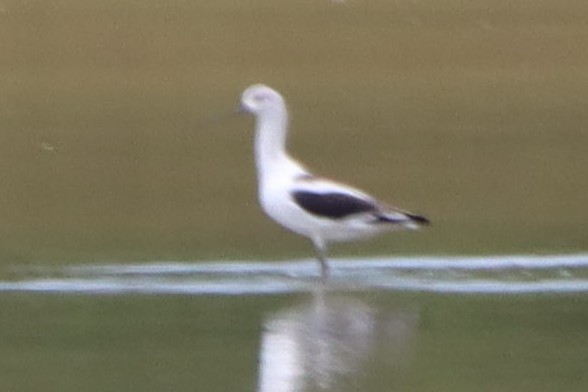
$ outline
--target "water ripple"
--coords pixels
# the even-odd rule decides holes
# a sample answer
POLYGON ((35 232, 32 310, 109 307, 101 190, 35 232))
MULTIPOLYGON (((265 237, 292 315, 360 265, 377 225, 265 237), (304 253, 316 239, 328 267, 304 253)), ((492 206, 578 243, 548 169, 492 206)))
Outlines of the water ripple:
MULTIPOLYGON (((0 272, 0 292, 38 292, 104 294, 140 293, 145 294, 228 295, 252 294, 256 295, 310 291, 316 283, 318 267, 314 260, 299 260, 284 262, 158 262, 138 264, 67 265, 63 266, 14 267, 9 271, 0 272)), ((349 259, 332 260, 333 274, 330 285, 336 288, 361 291, 376 290, 460 293, 482 293, 491 294, 512 293, 588 292, 588 254, 533 256, 447 257, 420 257, 349 259)))

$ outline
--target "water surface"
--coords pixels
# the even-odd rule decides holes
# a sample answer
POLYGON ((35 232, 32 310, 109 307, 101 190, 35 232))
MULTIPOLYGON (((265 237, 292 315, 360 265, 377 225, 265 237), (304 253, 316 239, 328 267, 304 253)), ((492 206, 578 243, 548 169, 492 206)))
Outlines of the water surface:
MULTIPOLYGON (((314 289, 317 285, 317 263, 314 259, 282 262, 155 262, 139 264, 111 264, 76 266, 31 266, 24 268, 14 267, 4 274, 10 278, 0 281, 0 291, 21 291, 67 293, 110 294, 140 293, 145 294, 233 295, 272 294, 304 292, 314 289)), ((465 293, 475 294, 486 293, 540 293, 583 292, 588 291, 588 254, 574 254, 557 256, 438 257, 420 257, 353 259, 349 258, 332 261, 334 269, 329 285, 331 289, 339 291, 401 291, 465 293)))
POLYGON ((75 391, 81 390, 191 391, 243 390, 256 391, 453 391, 457 390, 582 391, 588 386, 584 365, 588 359, 586 328, 588 324, 588 258, 586 254, 553 256, 453 257, 351 259, 335 260, 333 280, 326 287, 317 282, 318 267, 315 261, 307 260, 274 263, 240 262, 190 263, 167 262, 121 265, 116 264, 15 267, 2 271, 0 301, 3 318, 0 361, 2 390, 18 391, 75 391))

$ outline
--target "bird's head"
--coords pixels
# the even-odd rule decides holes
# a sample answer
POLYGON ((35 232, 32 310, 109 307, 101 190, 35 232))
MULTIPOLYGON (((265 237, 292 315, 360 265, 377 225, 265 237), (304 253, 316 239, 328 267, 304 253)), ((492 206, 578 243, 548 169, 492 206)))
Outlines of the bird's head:
POLYGON ((244 111, 257 115, 261 114, 269 110, 282 109, 285 105, 283 98, 277 91, 267 86, 260 84, 254 84, 243 91, 241 98, 241 106, 244 111))

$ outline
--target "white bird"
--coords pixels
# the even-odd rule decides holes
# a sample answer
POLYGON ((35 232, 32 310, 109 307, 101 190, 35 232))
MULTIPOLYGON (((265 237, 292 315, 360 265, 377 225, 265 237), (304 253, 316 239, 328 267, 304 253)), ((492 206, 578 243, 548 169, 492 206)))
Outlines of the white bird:
POLYGON ((288 155, 286 148, 288 117, 285 101, 279 93, 268 86, 257 84, 249 87, 241 94, 241 105, 243 110, 256 116, 255 137, 255 160, 258 178, 258 197, 262 208, 267 215, 286 228, 311 240, 321 267, 321 276, 324 282, 329 277, 329 268, 326 257, 327 250, 330 243, 342 242, 371 237, 379 233, 401 229, 416 229, 430 222, 426 218, 379 202, 371 196, 355 188, 314 175, 301 164, 288 155))

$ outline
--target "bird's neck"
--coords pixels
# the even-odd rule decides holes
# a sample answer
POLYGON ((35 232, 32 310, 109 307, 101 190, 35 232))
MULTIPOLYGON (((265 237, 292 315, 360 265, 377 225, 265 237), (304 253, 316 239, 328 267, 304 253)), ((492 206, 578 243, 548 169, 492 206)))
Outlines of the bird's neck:
POLYGON ((255 151, 255 155, 257 170, 260 177, 260 181, 269 174, 272 170, 276 170, 289 160, 286 150, 287 129, 288 123, 286 107, 276 107, 271 110, 258 115, 256 122, 255 151))

